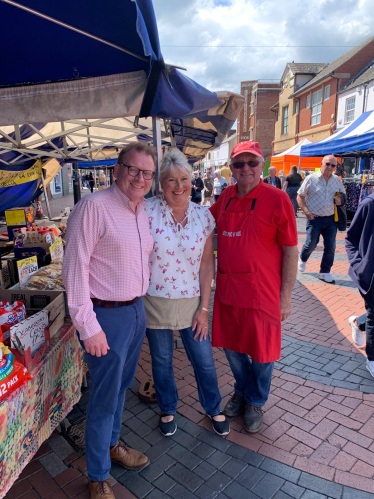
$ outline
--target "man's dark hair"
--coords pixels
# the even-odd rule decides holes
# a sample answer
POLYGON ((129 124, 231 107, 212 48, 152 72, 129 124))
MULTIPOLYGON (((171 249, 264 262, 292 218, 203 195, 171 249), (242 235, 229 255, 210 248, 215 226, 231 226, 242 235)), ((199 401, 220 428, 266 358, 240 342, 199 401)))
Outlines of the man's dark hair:
POLYGON ((143 154, 151 156, 153 160, 154 164, 156 164, 156 156, 154 147, 147 144, 143 142, 132 142, 128 144, 120 151, 117 162, 118 164, 122 164, 123 163, 123 159, 126 155, 130 151, 134 150, 138 152, 142 152, 143 154))

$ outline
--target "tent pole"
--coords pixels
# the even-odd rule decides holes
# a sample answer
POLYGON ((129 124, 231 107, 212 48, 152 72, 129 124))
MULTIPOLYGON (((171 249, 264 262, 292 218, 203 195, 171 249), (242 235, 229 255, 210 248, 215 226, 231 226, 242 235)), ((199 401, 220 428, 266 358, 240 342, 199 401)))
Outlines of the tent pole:
POLYGON ((44 171, 42 167, 42 173, 41 177, 43 188, 44 195, 47 209, 47 211, 49 219, 51 219, 52 218, 51 213, 49 202, 48 195, 45 183, 44 176, 44 171))
POLYGON ((161 131, 161 124, 160 119, 156 116, 152 117, 153 141, 153 145, 156 151, 156 165, 155 186, 155 190, 156 196, 159 192, 159 170, 162 158, 162 154, 161 131))
POLYGON ((81 188, 79 175, 78 168, 78 162, 73 162, 73 187, 74 201, 74 205, 78 203, 81 198, 81 188))

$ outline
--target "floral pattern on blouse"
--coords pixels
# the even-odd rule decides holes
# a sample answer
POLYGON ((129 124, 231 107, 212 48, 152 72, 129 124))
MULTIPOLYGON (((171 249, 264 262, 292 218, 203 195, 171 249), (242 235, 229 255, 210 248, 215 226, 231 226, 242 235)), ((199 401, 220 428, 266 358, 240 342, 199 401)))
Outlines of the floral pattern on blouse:
POLYGON ((150 230, 155 243, 149 259, 150 273, 150 283, 147 295, 175 299, 200 296, 199 270, 206 241, 214 229, 215 225, 214 218, 207 207, 190 202, 187 211, 187 222, 185 227, 177 226, 172 217, 172 211, 162 196, 146 199, 146 209, 149 219, 150 230))

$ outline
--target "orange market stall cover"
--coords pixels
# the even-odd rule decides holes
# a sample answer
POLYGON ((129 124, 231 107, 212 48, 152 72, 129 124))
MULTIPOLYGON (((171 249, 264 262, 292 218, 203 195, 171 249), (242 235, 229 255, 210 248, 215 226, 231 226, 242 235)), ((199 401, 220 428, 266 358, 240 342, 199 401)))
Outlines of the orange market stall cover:
MULTIPOLYGON (((301 147, 312 142, 307 139, 303 139, 303 140, 289 149, 277 155, 271 157, 271 166, 277 167, 277 173, 278 175, 280 170, 283 170, 283 177, 290 173, 291 166, 296 165, 299 169, 300 151, 301 147)), ((300 170, 309 171, 315 171, 316 168, 320 168, 322 159, 322 157, 302 157, 300 164, 300 170)))

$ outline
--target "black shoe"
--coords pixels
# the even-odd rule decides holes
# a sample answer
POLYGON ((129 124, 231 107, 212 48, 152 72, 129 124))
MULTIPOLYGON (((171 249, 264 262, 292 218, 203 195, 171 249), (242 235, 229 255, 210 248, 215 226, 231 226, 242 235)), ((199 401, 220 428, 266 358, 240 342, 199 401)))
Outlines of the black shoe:
MULTIPOLYGON (((214 416, 207 415, 211 418, 212 422, 212 425, 213 429, 218 435, 223 436, 228 435, 230 431, 230 429, 229 422, 226 416, 224 421, 217 421, 212 418, 216 417, 214 416)), ((221 412, 216 416, 221 415, 225 415, 223 414, 225 413, 221 412)))
POLYGON ((247 432, 251 433, 255 433, 259 431, 262 427, 263 413, 262 409, 259 407, 248 405, 247 404, 245 408, 244 419, 244 428, 247 432))
POLYGON ((235 417, 239 415, 244 411, 245 403, 244 397, 241 396, 236 393, 234 393, 230 400, 227 403, 223 411, 224 414, 228 417, 235 417))
POLYGON ((169 422, 163 422, 162 419, 164 417, 169 416, 171 415, 165 414, 161 414, 159 421, 159 428, 162 435, 167 437, 170 436, 174 435, 177 429, 177 426, 175 422, 174 415, 171 416, 173 416, 173 420, 169 422))

